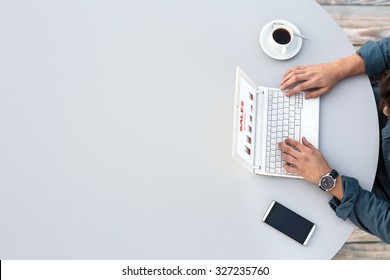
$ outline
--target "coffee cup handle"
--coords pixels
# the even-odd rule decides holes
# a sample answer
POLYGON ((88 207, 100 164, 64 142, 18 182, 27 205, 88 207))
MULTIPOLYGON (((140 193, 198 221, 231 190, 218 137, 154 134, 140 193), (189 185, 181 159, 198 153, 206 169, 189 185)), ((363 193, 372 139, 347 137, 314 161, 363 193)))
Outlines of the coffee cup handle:
POLYGON ((282 51, 280 52, 284 55, 287 51, 287 48, 284 46, 282 46, 280 50, 282 51))

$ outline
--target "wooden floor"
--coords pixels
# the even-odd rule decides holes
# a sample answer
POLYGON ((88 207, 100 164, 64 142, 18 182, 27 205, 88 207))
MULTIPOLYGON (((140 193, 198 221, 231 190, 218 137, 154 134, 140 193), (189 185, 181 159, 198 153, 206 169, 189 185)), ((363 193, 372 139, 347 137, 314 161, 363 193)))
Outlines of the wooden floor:
POLYGON ((318 3, 322 5, 325 10, 332 16, 349 38, 354 45, 358 47, 368 40, 372 40, 376 41, 386 37, 390 37, 390 0, 317 0, 318 3))
POLYGON ((338 253, 334 256, 333 260, 349 260, 353 259, 360 260, 390 260, 390 245, 383 242, 378 238, 367 233, 357 228, 353 232, 348 240, 338 253))
MULTIPOLYGON (((332 16, 349 38, 357 50, 367 40, 372 40, 376 41, 386 37, 390 37, 390 0, 385 1, 383 0, 315 0, 332 16)), ((390 245, 388 245, 376 237, 356 228, 340 251, 334 256, 334 260, 364 259, 369 260, 390 259, 390 245)))

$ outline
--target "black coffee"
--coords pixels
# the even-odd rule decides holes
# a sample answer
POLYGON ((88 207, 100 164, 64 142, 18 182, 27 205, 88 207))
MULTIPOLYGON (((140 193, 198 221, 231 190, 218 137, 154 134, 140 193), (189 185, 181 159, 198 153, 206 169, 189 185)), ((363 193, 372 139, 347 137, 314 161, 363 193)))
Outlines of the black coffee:
POLYGON ((286 29, 280 28, 275 30, 274 31, 272 35, 274 40, 279 44, 283 45, 287 44, 291 41, 291 37, 289 32, 286 29))

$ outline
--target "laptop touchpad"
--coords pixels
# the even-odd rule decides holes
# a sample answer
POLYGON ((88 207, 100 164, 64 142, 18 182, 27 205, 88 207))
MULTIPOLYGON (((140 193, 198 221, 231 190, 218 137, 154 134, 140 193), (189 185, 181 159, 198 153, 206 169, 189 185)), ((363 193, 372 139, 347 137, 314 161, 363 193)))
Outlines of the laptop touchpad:
POLYGON ((317 148, 318 148, 318 129, 316 128, 308 127, 304 127, 302 131, 302 136, 304 137, 312 144, 317 148))

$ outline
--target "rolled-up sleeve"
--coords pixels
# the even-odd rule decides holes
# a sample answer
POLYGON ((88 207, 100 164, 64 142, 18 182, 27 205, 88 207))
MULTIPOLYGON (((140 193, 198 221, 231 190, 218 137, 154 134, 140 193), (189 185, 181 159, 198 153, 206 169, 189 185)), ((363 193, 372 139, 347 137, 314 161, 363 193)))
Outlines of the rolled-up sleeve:
POLYGON ((369 41, 362 46, 356 53, 363 58, 365 65, 365 71, 367 75, 371 77, 380 75, 381 74, 390 68, 390 38, 386 38, 377 42, 369 41))
POLYGON ((387 243, 390 243, 390 203, 384 200, 379 199, 372 193, 362 188, 359 184, 358 180, 342 175, 344 195, 341 202, 334 197, 329 203, 331 207, 335 212, 338 217, 344 220, 349 219, 358 227, 378 237, 387 243))

